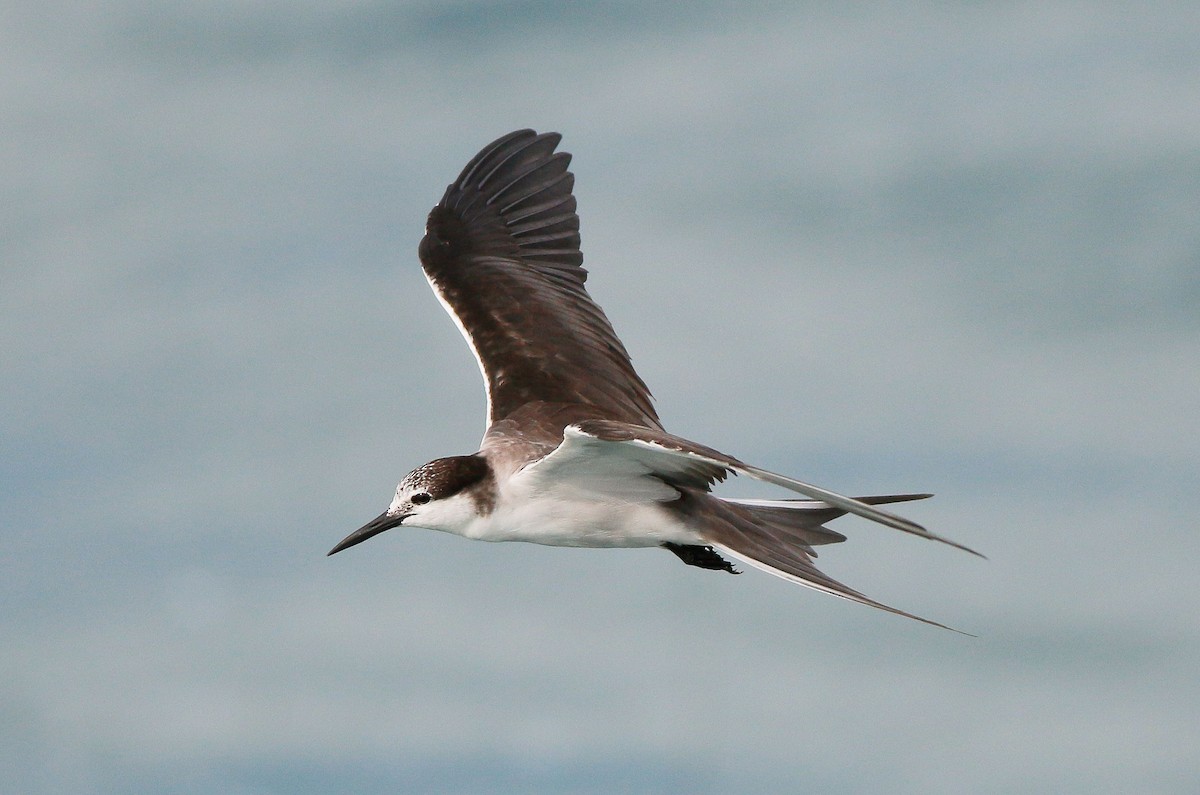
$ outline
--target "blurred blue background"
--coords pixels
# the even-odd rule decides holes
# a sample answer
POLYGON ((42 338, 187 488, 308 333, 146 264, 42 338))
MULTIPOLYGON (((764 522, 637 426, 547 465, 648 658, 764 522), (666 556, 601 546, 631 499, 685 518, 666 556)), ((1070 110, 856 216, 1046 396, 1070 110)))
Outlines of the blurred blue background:
MULTIPOLYGON (((1190 4, 887 4, 528 2, 114 2, 3 3, 0 30, 0 226, 0 507, 5 543, 0 584, 0 791, 8 793, 593 792, 1194 792, 1200 772, 1197 484, 1200 470, 1200 13, 1190 4), (753 571, 735 578, 684 566, 666 552, 487 545, 429 532, 391 533, 329 560, 326 550, 386 506, 398 477, 429 458, 477 449, 484 396, 470 353, 424 283, 415 255, 427 210, 482 144, 523 126, 561 131, 574 163, 589 286, 631 351, 669 429, 761 465, 848 493, 937 492, 904 513, 991 556, 989 563, 851 518, 836 523, 851 541, 821 553, 823 569, 875 598, 980 635, 973 640, 807 591, 753 571)), ((741 481, 725 494, 773 494, 741 481)))

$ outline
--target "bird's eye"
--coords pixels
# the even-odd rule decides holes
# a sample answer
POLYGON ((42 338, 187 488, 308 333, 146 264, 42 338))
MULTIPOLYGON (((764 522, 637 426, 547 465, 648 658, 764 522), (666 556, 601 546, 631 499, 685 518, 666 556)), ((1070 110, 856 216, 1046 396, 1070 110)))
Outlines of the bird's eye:
POLYGON ((426 492, 419 492, 412 495, 411 500, 412 504, 417 505, 423 505, 431 501, 431 495, 426 492))

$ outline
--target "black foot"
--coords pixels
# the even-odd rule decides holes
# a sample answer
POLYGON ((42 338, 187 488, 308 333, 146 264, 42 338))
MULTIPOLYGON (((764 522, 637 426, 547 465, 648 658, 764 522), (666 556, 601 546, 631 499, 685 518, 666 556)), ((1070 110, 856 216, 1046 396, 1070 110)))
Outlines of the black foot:
POLYGON ((661 545, 676 555, 686 564, 712 570, 720 570, 735 574, 739 573, 730 562, 721 557, 711 546, 703 545, 684 545, 667 542, 661 545))

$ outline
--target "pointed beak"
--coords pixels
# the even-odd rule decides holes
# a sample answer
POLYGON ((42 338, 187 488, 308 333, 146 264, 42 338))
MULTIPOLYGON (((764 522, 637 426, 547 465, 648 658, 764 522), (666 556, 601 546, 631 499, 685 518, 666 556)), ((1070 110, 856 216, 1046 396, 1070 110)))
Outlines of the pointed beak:
POLYGON ((411 514, 402 514, 390 515, 386 511, 349 535, 336 545, 326 556, 332 555, 366 540, 374 536, 400 525, 411 514))

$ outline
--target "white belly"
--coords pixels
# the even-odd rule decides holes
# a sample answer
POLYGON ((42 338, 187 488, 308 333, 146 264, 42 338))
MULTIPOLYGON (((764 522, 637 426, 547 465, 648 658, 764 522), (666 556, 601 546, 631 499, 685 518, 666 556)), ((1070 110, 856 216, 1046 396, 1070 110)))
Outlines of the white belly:
POLYGON ((470 523, 462 532, 465 537, 490 541, 521 541, 557 546, 592 547, 643 547, 658 546, 665 542, 681 544, 704 543, 696 533, 677 520, 668 503, 650 502, 619 502, 607 496, 561 495, 543 495, 533 497, 513 495, 511 499, 500 498, 491 513, 470 523))

